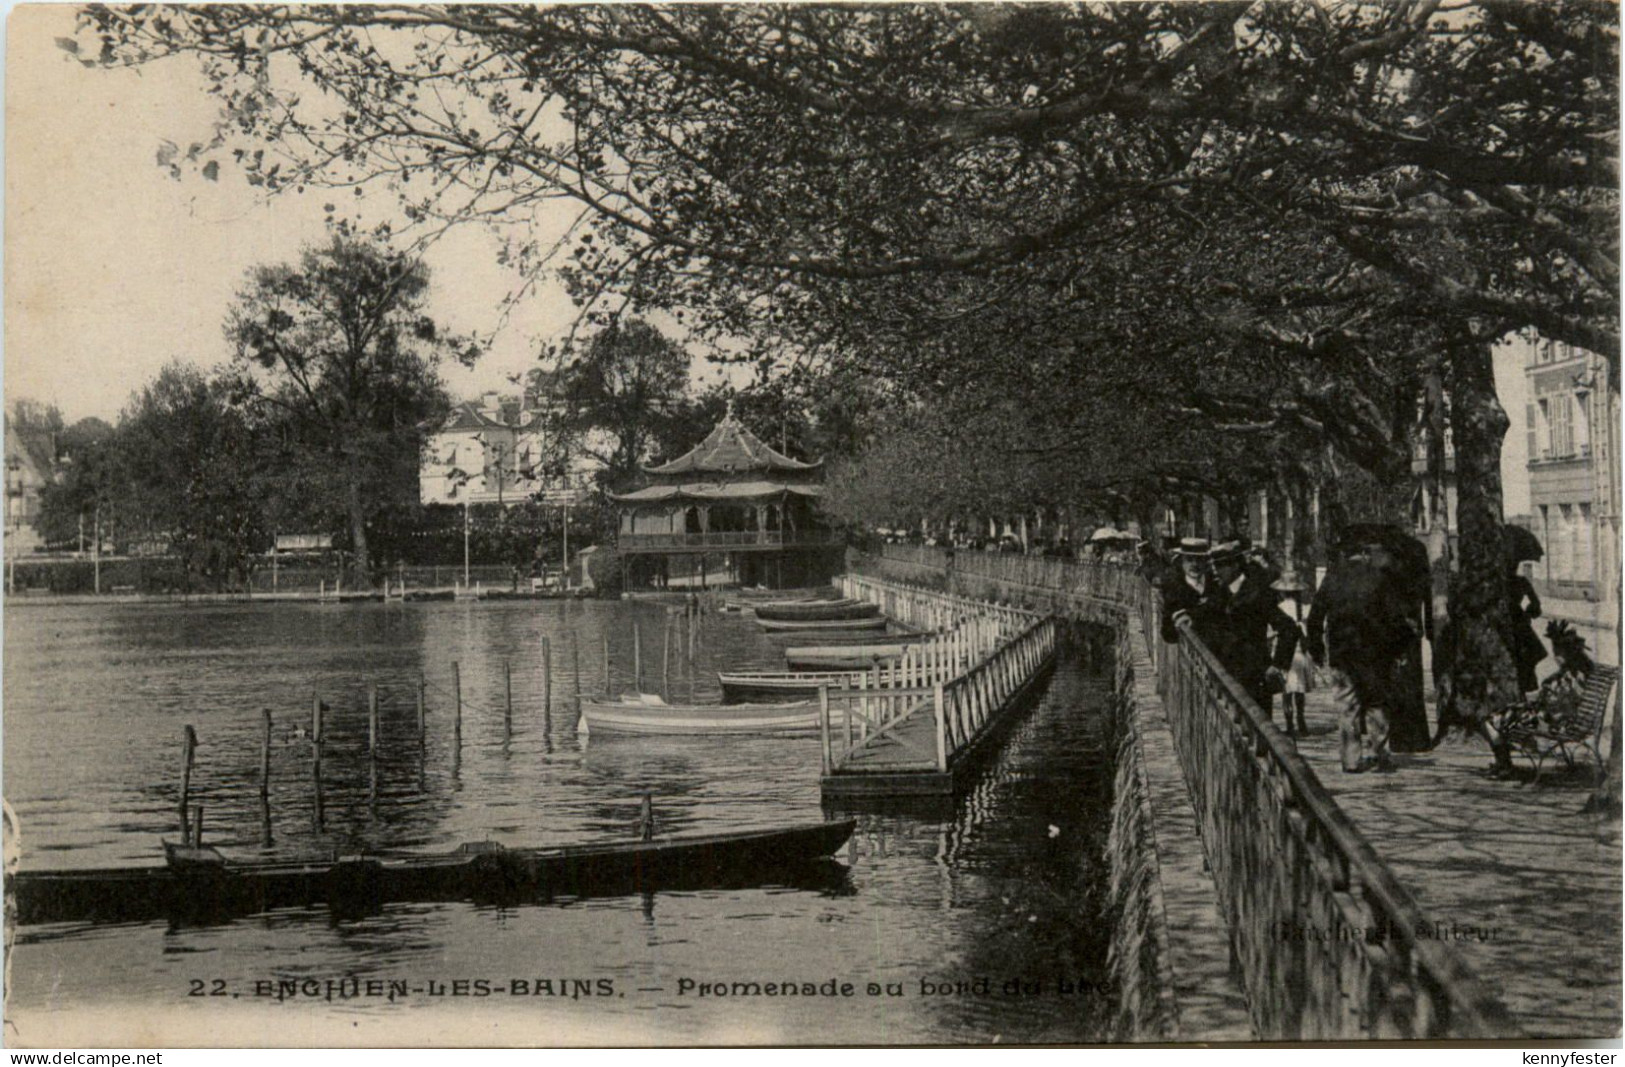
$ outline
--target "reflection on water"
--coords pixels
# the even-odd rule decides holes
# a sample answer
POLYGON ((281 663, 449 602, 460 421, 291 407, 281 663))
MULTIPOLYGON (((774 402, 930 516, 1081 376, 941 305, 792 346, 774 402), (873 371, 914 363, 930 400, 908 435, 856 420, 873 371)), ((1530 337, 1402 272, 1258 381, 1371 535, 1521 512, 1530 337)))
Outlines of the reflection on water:
MULTIPOLYGON (((176 833, 181 727, 194 724, 201 740, 191 789, 214 843, 239 854, 290 857, 338 849, 442 849, 485 837, 516 847, 630 835, 642 792, 654 793, 659 832, 749 827, 820 818, 817 739, 577 738, 575 727, 576 662, 585 694, 603 690, 607 636, 611 690, 633 687, 633 622, 641 634, 644 687, 679 697, 718 700, 717 667, 780 666, 783 654, 745 617, 706 616, 688 664, 685 635, 672 631, 670 660, 662 655, 667 616, 660 605, 586 602, 511 603, 24 606, 5 612, 5 788, 23 826, 26 867, 67 867, 156 862, 158 837, 176 833), (299 735, 317 695, 325 702, 320 825, 311 748, 299 735), (258 785, 264 707, 274 719, 268 847, 258 785), (367 685, 379 686, 382 743, 377 761, 367 754, 367 685), (541 639, 551 641, 552 707, 543 696, 541 639), (459 667, 464 712, 457 744, 452 662, 459 667), (419 676, 428 699, 423 743, 416 725, 419 676)), ((390 905, 381 915, 336 922, 323 910, 285 910, 200 928, 151 923, 30 927, 18 937, 11 1013, 19 1018, 110 1001, 155 999, 184 1012, 193 980, 221 981, 254 1010, 275 1011, 287 982, 361 976, 407 984, 406 997, 321 997, 300 1015, 370 1016, 426 1010, 435 982, 474 978, 506 988, 540 978, 609 980, 613 997, 531 996, 510 1039, 523 1044, 598 1026, 662 1041, 751 1039, 805 1042, 1077 1041, 1099 1036, 1105 936, 1099 917, 1110 780, 1103 680, 1068 664, 965 794, 941 812, 865 815, 841 858, 849 874, 787 886, 663 893, 510 907, 440 904, 390 905), (853 983, 852 997, 698 996, 700 984, 827 982, 853 983)), ((513 1010, 512 990, 480 1010, 513 1010)))

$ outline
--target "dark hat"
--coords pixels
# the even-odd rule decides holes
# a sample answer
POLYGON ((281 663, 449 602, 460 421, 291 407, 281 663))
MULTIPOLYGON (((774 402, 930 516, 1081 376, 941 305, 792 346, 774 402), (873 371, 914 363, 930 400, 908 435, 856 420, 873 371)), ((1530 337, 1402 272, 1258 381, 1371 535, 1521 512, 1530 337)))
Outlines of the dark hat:
POLYGON ((1174 554, 1183 557, 1207 558, 1210 553, 1210 545, 1208 540, 1204 538, 1189 537, 1181 539, 1174 550, 1174 554))
POLYGON ((1248 546, 1239 540, 1230 540, 1220 543, 1212 548, 1210 557, 1214 563, 1227 562, 1239 559, 1245 554, 1248 546))

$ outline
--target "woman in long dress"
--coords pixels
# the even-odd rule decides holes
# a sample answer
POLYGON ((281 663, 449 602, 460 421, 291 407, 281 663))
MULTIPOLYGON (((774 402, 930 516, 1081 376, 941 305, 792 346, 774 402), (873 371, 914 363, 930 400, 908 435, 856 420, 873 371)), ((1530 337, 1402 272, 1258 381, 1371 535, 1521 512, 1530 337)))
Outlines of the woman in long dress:
POLYGON ((1519 571, 1515 562, 1509 581, 1509 597, 1508 608, 1513 630, 1513 654, 1521 690, 1527 694, 1540 688, 1535 667, 1547 656, 1545 647, 1533 626, 1533 620, 1540 617, 1542 612, 1541 603, 1528 577, 1519 571))

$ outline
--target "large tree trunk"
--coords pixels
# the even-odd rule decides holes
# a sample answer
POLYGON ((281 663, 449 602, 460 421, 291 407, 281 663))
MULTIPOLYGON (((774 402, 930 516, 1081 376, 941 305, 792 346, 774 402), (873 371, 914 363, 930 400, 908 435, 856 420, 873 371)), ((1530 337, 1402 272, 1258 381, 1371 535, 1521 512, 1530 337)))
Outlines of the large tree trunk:
POLYGON ((1441 641, 1449 614, 1449 590, 1454 565, 1449 535, 1450 517, 1448 511, 1448 460, 1445 437, 1447 424, 1446 402, 1442 373, 1436 364, 1425 377, 1424 439, 1426 454, 1425 488, 1429 523, 1427 546, 1430 564, 1430 646, 1433 650, 1432 665, 1440 726, 1462 722, 1454 707, 1454 688, 1450 681, 1450 665, 1452 657, 1441 641))
POLYGON ((1289 569, 1294 571, 1306 588, 1312 591, 1316 585, 1315 540, 1314 518, 1308 485, 1298 478, 1287 478, 1282 481, 1282 495, 1286 510, 1281 524, 1283 532, 1283 554, 1289 569))
POLYGON ((359 475, 352 471, 347 484, 347 508, 351 529, 354 557, 352 586, 358 590, 368 591, 373 589, 370 554, 366 531, 366 515, 362 500, 359 475))
POLYGON ((1477 726, 1493 713, 1522 700, 1512 657, 1507 607, 1508 571, 1504 549, 1500 452, 1509 421, 1494 392, 1491 349, 1487 343, 1465 338, 1451 350, 1445 370, 1456 465, 1458 565, 1450 579, 1447 620, 1435 629, 1442 635, 1434 654, 1448 659, 1438 674, 1449 692, 1441 692, 1441 730, 1456 726, 1477 726))

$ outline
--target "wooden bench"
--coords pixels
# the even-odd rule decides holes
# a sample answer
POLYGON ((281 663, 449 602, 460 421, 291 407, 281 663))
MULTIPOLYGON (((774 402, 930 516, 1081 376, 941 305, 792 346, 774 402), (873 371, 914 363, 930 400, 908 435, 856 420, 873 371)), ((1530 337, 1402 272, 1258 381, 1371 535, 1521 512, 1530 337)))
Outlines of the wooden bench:
POLYGON ((1577 688, 1567 692, 1546 692, 1522 714, 1516 716, 1505 726, 1504 733, 1515 749, 1535 764, 1537 784, 1546 760, 1555 753, 1560 754, 1570 768, 1574 765, 1573 749, 1577 747, 1591 752, 1594 766, 1601 772, 1605 764, 1602 752, 1602 737, 1606 725, 1618 730, 1618 723, 1609 721, 1619 693, 1620 667, 1597 665, 1577 688))

